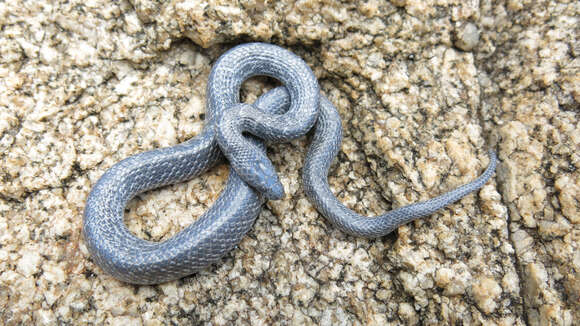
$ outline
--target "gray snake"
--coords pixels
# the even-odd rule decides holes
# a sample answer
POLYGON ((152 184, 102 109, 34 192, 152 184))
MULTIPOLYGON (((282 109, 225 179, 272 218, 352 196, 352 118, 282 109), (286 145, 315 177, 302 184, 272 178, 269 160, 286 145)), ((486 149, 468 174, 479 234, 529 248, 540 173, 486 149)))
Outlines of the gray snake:
POLYGON ((303 180, 305 192, 317 210, 340 229, 350 234, 366 237, 379 237, 414 219, 430 214, 443 207, 482 187, 494 172, 497 160, 494 152, 490 150, 490 162, 484 173, 475 180, 432 199, 396 209, 374 218, 361 216, 342 205, 331 192, 327 181, 328 169, 339 150, 342 138, 340 117, 336 109, 320 92, 316 78, 304 61, 287 50, 269 44, 251 43, 234 47, 219 58, 212 68, 207 87, 207 112, 206 125, 202 133, 195 138, 172 147, 153 150, 132 156, 116 164, 104 173, 89 193, 84 214, 83 233, 88 248, 95 262, 103 269, 119 280, 139 284, 155 284, 177 279, 193 273, 217 261, 236 246, 250 229, 258 215, 265 200, 283 198, 283 188, 271 163, 267 158, 263 141, 280 142, 302 137, 314 126, 315 132, 303 167, 303 180), (124 223, 124 210, 128 201, 139 193, 166 185, 185 181, 208 170, 222 158, 223 153, 232 165, 226 186, 214 204, 195 222, 165 242, 152 242, 138 238, 129 231, 124 223), (266 75, 280 80, 284 85, 263 94, 253 105, 239 103, 239 90, 244 80, 257 75, 266 75))

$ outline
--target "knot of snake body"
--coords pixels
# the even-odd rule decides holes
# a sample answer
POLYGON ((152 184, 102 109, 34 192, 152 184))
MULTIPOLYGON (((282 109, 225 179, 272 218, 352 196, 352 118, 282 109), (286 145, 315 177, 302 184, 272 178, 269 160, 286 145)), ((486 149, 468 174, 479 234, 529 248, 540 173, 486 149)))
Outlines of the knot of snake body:
POLYGON ((320 92, 316 78, 304 61, 289 51, 273 45, 258 43, 251 43, 234 47, 219 58, 212 68, 207 87, 207 123, 202 133, 193 139, 169 148, 158 149, 132 156, 116 164, 104 173, 89 194, 84 212, 83 233, 88 248, 94 260, 101 268, 122 281, 139 284, 155 284, 177 279, 204 268, 217 261, 235 247, 252 226, 261 209, 264 199, 279 199, 283 197, 283 188, 266 153, 262 140, 275 142, 286 141, 304 136, 313 126, 315 131, 303 168, 304 191, 318 211, 343 231, 356 236, 379 237, 414 219, 430 214, 443 207, 480 188, 494 173, 496 162, 495 152, 490 151, 490 163, 485 172, 474 181, 432 199, 396 209, 374 218, 361 216, 341 204, 331 191, 327 181, 328 170, 340 147, 342 138, 340 117, 335 107, 320 92), (232 167, 226 186, 214 204, 195 222, 165 242, 152 242, 138 238, 129 231, 123 221, 124 210, 128 201, 138 193, 166 185, 184 181, 202 173, 216 164, 222 156, 226 156, 232 167), (239 103, 240 86, 246 79, 257 75, 266 75, 280 80, 284 86, 269 91, 252 104, 239 103))

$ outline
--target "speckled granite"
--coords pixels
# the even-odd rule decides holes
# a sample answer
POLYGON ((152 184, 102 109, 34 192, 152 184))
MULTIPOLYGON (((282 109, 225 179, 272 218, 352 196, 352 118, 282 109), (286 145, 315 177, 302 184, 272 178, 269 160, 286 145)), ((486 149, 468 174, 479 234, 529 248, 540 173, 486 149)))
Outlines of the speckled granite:
MULTIPOLYGON (((229 324, 413 325, 424 324, 573 325, 580 317, 580 156, 580 78, 579 3, 572 1, 390 1, 368 0, 355 5, 330 1, 180 1, 133 0, 118 4, 111 1, 9 1, 0 2, 0 292, 0 324, 106 324, 110 325, 229 324), (369 240, 347 236, 333 228, 316 212, 303 193, 299 175, 309 139, 271 146, 269 154, 279 171, 287 194, 284 200, 268 202, 251 233, 221 263, 190 277, 163 285, 138 287, 117 282, 92 263, 81 237, 82 212, 89 189, 107 168, 128 155, 181 142, 199 133, 203 127, 205 84, 212 62, 234 43, 263 41, 281 44, 303 57, 319 77, 323 90, 342 113, 345 141, 330 176, 331 187, 344 203, 362 214, 375 215, 395 207, 431 197, 473 179, 487 165, 486 147, 496 148, 502 162, 494 179, 478 192, 427 218, 415 222, 382 239, 369 240)), ((228 178, 225 164, 192 181, 142 195, 131 202, 126 215, 129 228, 144 239, 165 240, 196 219, 216 198, 228 178)), ((249 102, 274 84, 269 79, 254 79, 245 84, 242 97, 249 102)))

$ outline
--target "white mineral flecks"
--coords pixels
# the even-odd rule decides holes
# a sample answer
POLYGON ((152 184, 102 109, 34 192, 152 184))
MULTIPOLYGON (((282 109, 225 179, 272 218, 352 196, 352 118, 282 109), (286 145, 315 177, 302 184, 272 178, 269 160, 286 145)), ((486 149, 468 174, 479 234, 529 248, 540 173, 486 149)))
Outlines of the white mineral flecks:
POLYGON ((462 50, 467 51, 471 51, 477 46, 479 41, 480 35, 479 31, 476 25, 472 23, 467 23, 457 28, 456 32, 456 36, 455 45, 462 50))
POLYGON ((502 289, 498 283, 492 278, 485 277, 481 277, 475 281, 471 288, 475 301, 478 306, 484 313, 488 314, 493 312, 497 309, 499 296, 502 294, 502 289))

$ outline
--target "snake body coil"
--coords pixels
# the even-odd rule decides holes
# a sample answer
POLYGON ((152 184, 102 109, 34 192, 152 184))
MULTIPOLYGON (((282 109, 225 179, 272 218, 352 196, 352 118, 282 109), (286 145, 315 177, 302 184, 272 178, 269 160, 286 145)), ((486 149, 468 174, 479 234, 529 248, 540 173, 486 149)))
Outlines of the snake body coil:
POLYGON ((204 268, 217 261, 234 247, 250 229, 259 213, 265 199, 280 199, 283 195, 283 189, 272 165, 266 156, 264 144, 256 138, 277 142, 302 137, 315 125, 316 131, 306 159, 303 178, 306 193, 318 210, 343 231, 368 238, 381 236, 414 219, 431 213, 480 188, 493 174, 496 163, 495 153, 490 152, 490 163, 486 171, 476 180, 433 199, 397 209, 376 218, 367 218, 354 213, 339 202, 331 192, 327 182, 328 168, 339 150, 341 141, 341 120, 336 109, 320 92, 315 76, 302 60, 287 50, 268 44, 252 43, 235 47, 222 56, 213 67, 208 83, 207 124, 200 136, 170 148, 159 149, 135 155, 116 164, 103 174, 90 193, 85 207, 83 231, 86 243, 96 263, 106 271, 122 281, 139 284, 154 284, 177 279, 204 268), (124 224, 123 215, 126 204, 136 194, 165 185, 182 182, 202 173, 216 164, 221 157, 224 153, 232 165, 227 185, 213 206, 194 223, 170 239, 160 243, 143 240, 132 234, 124 224), (245 80, 256 75, 266 75, 279 79, 285 86, 269 91, 251 105, 239 103, 239 88, 245 80), (256 137, 246 137, 241 133, 250 133, 256 137))

